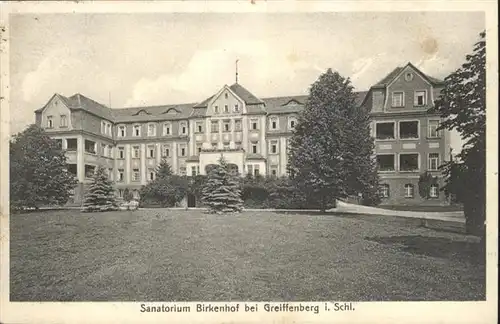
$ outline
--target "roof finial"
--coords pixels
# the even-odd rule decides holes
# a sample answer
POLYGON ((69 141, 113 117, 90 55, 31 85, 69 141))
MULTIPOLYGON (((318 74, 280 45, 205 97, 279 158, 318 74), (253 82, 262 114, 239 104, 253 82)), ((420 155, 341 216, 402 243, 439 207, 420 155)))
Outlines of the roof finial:
POLYGON ((235 77, 236 85, 238 82, 238 63, 239 59, 237 59, 235 63, 236 68, 235 77))

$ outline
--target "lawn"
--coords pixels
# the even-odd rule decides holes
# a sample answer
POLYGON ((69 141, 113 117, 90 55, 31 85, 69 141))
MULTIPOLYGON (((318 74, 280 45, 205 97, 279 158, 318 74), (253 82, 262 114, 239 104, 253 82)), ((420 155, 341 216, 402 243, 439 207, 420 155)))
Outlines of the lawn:
POLYGON ((10 221, 10 301, 219 301, 270 300, 274 301, 325 300, 357 301, 408 300, 485 300, 485 266, 478 254, 478 239, 471 236, 422 228, 410 220, 376 216, 291 214, 266 212, 245 212, 239 215, 207 215, 200 211, 141 210, 90 214, 73 211, 57 211, 12 215, 10 221))

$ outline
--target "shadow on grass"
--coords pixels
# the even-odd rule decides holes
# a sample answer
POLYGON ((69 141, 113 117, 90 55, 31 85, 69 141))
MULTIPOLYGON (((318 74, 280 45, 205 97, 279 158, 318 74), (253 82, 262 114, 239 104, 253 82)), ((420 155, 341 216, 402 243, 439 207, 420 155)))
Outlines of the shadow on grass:
POLYGON ((376 242, 380 244, 391 245, 398 245, 403 251, 415 254, 446 259, 456 259, 465 262, 484 265, 486 260, 484 247, 479 241, 475 242, 459 241, 441 237, 432 237, 417 235, 412 236, 365 237, 366 240, 376 242))

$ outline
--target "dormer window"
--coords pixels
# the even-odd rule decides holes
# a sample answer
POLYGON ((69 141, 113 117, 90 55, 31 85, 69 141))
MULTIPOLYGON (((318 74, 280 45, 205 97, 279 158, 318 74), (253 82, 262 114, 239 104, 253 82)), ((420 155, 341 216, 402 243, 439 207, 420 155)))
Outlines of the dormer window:
POLYGON ((53 128, 53 116, 47 116, 47 128, 53 128))
POLYGON ((134 125, 133 128, 133 136, 136 137, 140 137, 141 135, 141 130, 140 125, 134 125))

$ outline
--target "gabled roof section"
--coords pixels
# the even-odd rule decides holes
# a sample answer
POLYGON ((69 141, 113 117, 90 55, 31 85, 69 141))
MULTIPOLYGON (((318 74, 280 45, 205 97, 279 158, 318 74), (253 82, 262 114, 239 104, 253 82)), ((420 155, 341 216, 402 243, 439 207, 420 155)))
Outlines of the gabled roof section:
POLYGON ((235 83, 229 87, 234 93, 244 101, 246 105, 263 104, 264 102, 251 93, 245 88, 239 84, 235 83))
POLYGON ((208 104, 210 101, 215 95, 212 95, 212 96, 206 99, 200 103, 195 105, 193 108, 205 108, 209 105, 208 104))
POLYGON ((440 85, 444 84, 444 81, 427 75, 424 73, 410 62, 408 62, 405 66, 401 67, 397 67, 387 75, 381 80, 374 85, 373 88, 378 88, 385 87, 389 84, 396 78, 400 75, 400 74, 406 67, 410 67, 418 73, 426 80, 433 85, 440 85))

